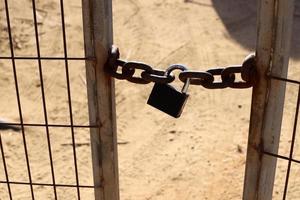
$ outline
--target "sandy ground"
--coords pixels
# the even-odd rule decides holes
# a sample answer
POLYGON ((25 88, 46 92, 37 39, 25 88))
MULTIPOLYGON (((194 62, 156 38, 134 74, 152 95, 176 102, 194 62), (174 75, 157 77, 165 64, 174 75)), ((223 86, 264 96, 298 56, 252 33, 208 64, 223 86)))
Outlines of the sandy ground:
MULTIPOLYGON (((211 200, 240 199, 242 194, 251 100, 251 89, 243 90, 228 89, 211 91, 192 85, 189 90, 190 98, 180 119, 173 119, 145 104, 153 85, 136 85, 123 81, 116 80, 116 96, 119 148, 120 192, 122 200, 176 200, 207 199, 211 200)), ((190 69, 205 70, 214 66, 223 66, 241 63, 245 56, 255 49, 255 1, 246 0, 241 1, 201 0, 186 3, 182 0, 113 0, 114 20, 114 43, 119 46, 122 58, 130 60, 141 60, 163 70, 173 63, 185 63, 190 69)), ((42 61, 48 123, 57 124, 69 124, 70 120, 65 70, 65 63, 61 61, 42 61)), ((44 123, 44 119, 38 63, 30 60, 17 60, 16 67, 24 123, 44 123)), ((37 1, 37 14, 42 56, 64 56, 59 1, 50 1, 37 1)), ((31 5, 29 0, 9 0, 14 48, 16 56, 36 56, 36 50, 31 5)), ((63 184, 75 184, 74 163, 70 128, 49 128, 56 183, 63 184)), ((26 127, 25 132, 31 172, 33 182, 51 183, 47 135, 44 128, 26 127)), ((10 181, 28 181, 22 134, 8 130, 1 132, 10 181)), ((74 125, 88 124, 88 118, 84 61, 69 61, 71 91, 74 125)), ((19 122, 19 114, 16 98, 12 66, 10 60, 0 60, 0 117, 15 122, 19 122)), ((80 57, 84 56, 83 47, 82 22, 80 0, 65 0, 65 7, 68 57, 80 57)), ((92 177, 89 138, 89 129, 74 128, 80 185, 92 185, 92 177)), ((288 156, 296 99, 297 87, 288 84, 280 150, 281 154, 288 156)), ((4 5, 4 1, 0 1, 0 56, 10 56, 4 5)), ((289 77, 300 80, 299 58, 300 40, 294 33, 292 56, 289 77)), ((288 199, 300 199, 299 165, 292 165, 288 199)), ((279 160, 274 191, 274 199, 281 199, 287 162, 279 160)), ((30 191, 28 186, 12 185, 13 199, 30 199, 30 191)), ((53 199, 53 191, 52 187, 34 186, 35 199, 53 199)), ((76 199, 76 190, 57 187, 58 199, 76 199)), ((82 199, 93 199, 93 189, 80 189, 82 199)), ((8 199, 6 184, 0 184, 0 200, 8 199)), ((294 157, 300 159, 300 143, 299 136, 296 142, 294 157)), ((295 33, 299 33, 299 5, 296 10, 295 33)), ((0 154, 0 180, 5 180, 2 158, 0 154)))

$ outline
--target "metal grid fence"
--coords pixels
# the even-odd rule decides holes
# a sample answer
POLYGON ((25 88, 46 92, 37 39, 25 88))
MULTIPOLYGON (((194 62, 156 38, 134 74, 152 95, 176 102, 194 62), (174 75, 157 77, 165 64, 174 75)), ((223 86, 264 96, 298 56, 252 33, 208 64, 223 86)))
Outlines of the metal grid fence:
POLYGON ((289 150, 289 155, 285 156, 271 152, 264 151, 263 154, 274 157, 280 159, 288 161, 288 163, 285 177, 284 186, 282 197, 283 200, 287 199, 288 189, 292 164, 300 164, 300 160, 294 159, 294 156, 293 158, 295 144, 297 132, 298 121, 300 102, 300 81, 291 79, 283 78, 277 76, 269 75, 268 77, 272 79, 281 81, 298 86, 298 90, 296 107, 293 124, 293 128, 292 135, 290 140, 291 142, 289 150))
MULTIPOLYGON (((10 181, 9 172, 6 161, 5 152, 2 141, 1 132, 0 133, 0 148, 1 154, 5 177, 5 180, 0 180, 0 184, 6 184, 9 199, 13 199, 13 194, 11 188, 12 185, 28 185, 30 188, 31 198, 35 200, 35 195, 33 186, 44 186, 53 188, 54 199, 58 199, 57 190, 58 187, 67 188, 75 188, 77 192, 77 199, 81 199, 80 188, 95 188, 95 185, 84 185, 80 184, 78 172, 76 151, 75 128, 81 128, 88 129, 101 127, 98 125, 78 125, 74 124, 72 106, 72 101, 70 85, 69 68, 69 61, 94 61, 96 58, 76 57, 68 57, 66 34, 65 17, 63 0, 60 0, 61 18, 61 24, 63 43, 63 47, 64 57, 45 57, 41 56, 39 38, 39 29, 37 21, 36 5, 35 0, 32 0, 32 8, 34 27, 36 46, 36 56, 32 57, 28 56, 15 56, 13 41, 13 37, 11 29, 11 24, 8 0, 4 0, 5 6, 6 21, 7 25, 9 45, 10 49, 10 56, 0 56, 0 60, 9 60, 12 64, 14 80, 20 123, 0 123, 4 125, 20 127, 22 135, 24 149, 26 161, 26 167, 28 178, 28 182, 14 181, 10 181), (42 60, 56 60, 64 61, 67 85, 68 107, 70 119, 70 124, 52 124, 48 122, 48 114, 45 93, 42 65, 42 60), (41 88, 42 106, 43 104, 44 123, 24 123, 21 102, 16 64, 16 60, 34 60, 38 62, 38 68, 41 88), (71 128, 72 146, 76 184, 57 184, 53 161, 49 127, 60 128, 71 128), (25 127, 44 127, 46 133, 48 150, 51 172, 52 183, 33 182, 32 178, 32 173, 30 164, 26 139, 26 134, 25 127)), ((295 116, 294 117, 294 123, 289 156, 284 156, 270 152, 263 152, 264 154, 288 161, 288 165, 286 173, 286 177, 284 187, 283 199, 286 199, 291 168, 292 163, 300 164, 300 160, 293 159, 294 148, 296 136, 300 102, 300 81, 293 80, 272 76, 270 78, 275 79, 289 83, 298 85, 299 87, 295 116)))
POLYGON ((0 180, 0 184, 6 184, 9 199, 12 200, 14 195, 11 189, 12 185, 26 185, 30 187, 30 191, 31 199, 35 199, 34 185, 35 186, 49 187, 53 189, 53 193, 54 199, 58 199, 57 188, 75 188, 77 192, 77 199, 83 198, 80 192, 80 188, 95 188, 95 185, 84 185, 80 184, 78 172, 78 165, 76 149, 75 133, 74 128, 81 128, 89 130, 91 128, 98 128, 98 125, 78 125, 74 124, 73 115, 69 71, 69 61, 91 61, 95 60, 94 58, 76 57, 68 57, 65 15, 65 12, 63 0, 59 1, 60 8, 61 24, 63 47, 63 57, 41 57, 39 33, 39 28, 37 18, 36 0, 32 0, 32 9, 36 48, 36 56, 32 57, 28 56, 16 56, 13 43, 14 39, 12 34, 9 4, 9 0, 4 0, 4 5, 9 44, 10 56, 4 56, 0 55, 0 60, 9 60, 12 64, 13 74, 19 117, 20 123, 11 123, 1 122, 1 126, 14 126, 20 129, 22 137, 26 161, 26 169, 28 178, 28 182, 18 181, 13 181, 10 179, 8 166, 6 161, 5 150, 3 146, 3 142, 0 131, 0 148, 1 154, 5 177, 5 180, 0 180), (64 65, 65 69, 68 101, 68 108, 70 119, 69 118, 70 124, 53 124, 49 123, 47 106, 46 102, 44 82, 42 60, 49 60, 64 61, 64 65), (40 88, 44 119, 44 123, 24 123, 20 95, 16 60, 32 60, 37 62, 40 82, 40 88), (53 152, 49 129, 50 127, 59 128, 71 128, 72 148, 74 169, 76 184, 63 184, 57 183, 54 167, 52 151, 53 152), (28 142, 26 141, 27 137, 25 127, 44 127, 46 133, 50 167, 51 169, 51 178, 52 182, 35 182, 32 178, 32 169, 28 153, 28 142))

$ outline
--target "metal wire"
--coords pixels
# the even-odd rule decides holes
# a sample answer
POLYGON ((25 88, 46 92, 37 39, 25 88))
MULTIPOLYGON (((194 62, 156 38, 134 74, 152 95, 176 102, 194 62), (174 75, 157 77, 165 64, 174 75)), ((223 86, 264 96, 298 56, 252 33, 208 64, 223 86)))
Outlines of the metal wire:
POLYGON ((6 123, 0 122, 1 125, 19 126, 30 127, 46 127, 44 126, 53 127, 70 128, 72 127, 77 128, 98 128, 101 126, 95 125, 77 125, 61 124, 49 124, 45 125, 47 124, 30 123, 22 123, 24 124, 18 123, 6 123))
POLYGON ((3 146, 1 134, 0 132, 0 147, 2 159, 4 169, 6 181, 4 183, 8 184, 7 185, 8 192, 9 194, 10 200, 12 200, 12 196, 10 184, 9 180, 8 171, 7 169, 5 156, 3 146))
POLYGON ((285 200, 287 196, 288 191, 288 187, 290 175, 291 167, 292 163, 295 163, 300 164, 300 160, 293 159, 293 155, 295 142, 296 137, 298 120, 300 103, 300 81, 289 79, 271 75, 268 75, 269 78, 285 82, 298 85, 298 94, 297 99, 296 110, 294 118, 293 131, 291 140, 291 144, 289 153, 289 157, 284 156, 270 152, 265 152, 267 151, 261 152, 264 154, 281 159, 286 160, 288 161, 288 165, 286 173, 285 183, 284 187, 283 198, 281 199, 285 200))
MULTIPOLYGON (((31 173, 29 160, 27 146, 25 132, 23 124, 23 118, 21 104, 20 96, 19 92, 18 79, 16 69, 16 64, 14 59, 11 59, 12 63, 14 78, 16 92, 18 108, 19 112, 19 116, 21 125, 21 128, 23 140, 24 149, 26 161, 28 176, 29 181, 30 185, 31 196, 33 200, 35 199, 34 196, 33 188, 32 183, 32 178, 31 173)), ((9 9, 7 0, 5 0, 5 5, 6 17, 7 25, 9 40, 10 49, 11 57, 14 57, 14 52, 12 35, 10 21, 9 9)))
POLYGON ((54 196, 55 200, 57 200, 57 193, 55 183, 55 174, 54 170, 52 153, 51 146, 49 130, 48 123, 47 109, 45 97, 44 83, 43 78, 43 74, 41 60, 39 59, 40 55, 40 51, 39 36, 38 38, 39 32, 38 34, 37 18, 36 9, 35 0, 32 0, 32 6, 34 22, 35 36, 36 42, 37 58, 38 56, 37 62, 38 60, 39 73, 40 77, 41 89, 42 99, 44 116, 45 126, 47 138, 47 142, 49 155, 51 171, 52 180, 53 184, 54 196))
MULTIPOLYGON (((75 136, 73 124, 73 118, 72 105, 71 94, 70 83, 69 72, 68 61, 69 60, 65 59, 65 65, 66 75, 67 85, 68 99, 69 111, 71 128, 73 153, 74 160, 74 164, 76 181, 76 185, 79 186, 79 179, 78 172, 77 159, 75 143, 75 136)), ((63 39, 63 43, 64 57, 66 58, 68 57, 67 50, 66 31, 65 27, 64 10, 64 5, 63 0, 60 0, 61 16, 61 20, 63 39)), ((77 194, 78 200, 80 200, 80 190, 78 186, 77 188, 77 194)))
POLYGON ((31 183, 25 182, 9 181, 0 181, 0 185, 1 183, 5 184, 9 184, 24 185, 28 185, 41 186, 58 187, 80 188, 96 188, 96 186, 83 185, 79 185, 63 184, 57 184, 53 185, 55 184, 45 183, 33 183, 35 182, 31 183))
POLYGON ((90 57, 92 58, 86 57, 87 58, 81 57, 40 57, 42 56, 37 57, 21 56, 0 56, 0 59, 7 60, 13 60, 11 59, 18 60, 74 60, 91 61, 95 61, 95 58, 90 57))

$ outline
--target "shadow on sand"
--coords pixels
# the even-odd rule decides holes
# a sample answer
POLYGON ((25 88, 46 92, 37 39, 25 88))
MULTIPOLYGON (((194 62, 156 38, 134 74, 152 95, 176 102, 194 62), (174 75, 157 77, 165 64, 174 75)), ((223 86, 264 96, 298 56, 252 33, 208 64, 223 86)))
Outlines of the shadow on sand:
MULTIPOLYGON (((246 48, 252 51, 255 49, 256 37, 256 23, 257 5, 256 0, 212 0, 213 6, 215 9, 226 28, 230 36, 240 44, 246 48)), ((295 9, 294 16, 293 33, 291 51, 291 56, 296 59, 300 59, 300 2, 295 0, 295 9)), ((185 3, 192 3, 196 5, 201 6, 201 4, 195 0, 189 0, 185 3)))

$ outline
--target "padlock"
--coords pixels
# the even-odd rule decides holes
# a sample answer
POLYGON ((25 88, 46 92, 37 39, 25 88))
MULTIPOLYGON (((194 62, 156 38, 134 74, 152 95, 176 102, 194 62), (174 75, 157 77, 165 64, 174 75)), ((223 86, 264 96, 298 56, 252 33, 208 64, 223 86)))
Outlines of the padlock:
MULTIPOLYGON (((190 79, 187 79, 183 87, 181 92, 177 90, 172 86, 168 84, 155 83, 148 100, 147 103, 148 104, 167 114, 176 118, 179 118, 182 112, 189 95, 187 94, 187 90, 189 86, 190 82, 190 79)), ((173 70, 178 69, 184 71, 188 69, 185 66, 176 64, 177 65, 171 65, 166 71, 166 76, 170 74, 173 70)))

